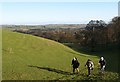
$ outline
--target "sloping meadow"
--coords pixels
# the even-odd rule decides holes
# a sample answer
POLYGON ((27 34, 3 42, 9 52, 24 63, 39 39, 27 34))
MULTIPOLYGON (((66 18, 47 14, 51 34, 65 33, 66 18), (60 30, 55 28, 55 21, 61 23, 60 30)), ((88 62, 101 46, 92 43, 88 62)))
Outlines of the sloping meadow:
POLYGON ((30 35, 26 34, 19 33, 10 31, 5 29, 3 29, 2 40, 2 79, 5 80, 114 80, 118 78, 118 74, 117 73, 109 72, 105 72, 104 76, 99 74, 99 69, 98 64, 99 58, 96 56, 92 56, 88 54, 85 54, 79 53, 75 51, 60 43, 50 40, 43 38, 30 35), (77 57, 79 62, 80 62, 80 73, 78 74, 72 74, 72 70, 71 61, 73 57, 77 57), (95 67, 93 71, 92 70, 92 75, 89 77, 87 77, 87 69, 85 66, 87 59, 90 59, 94 61, 95 67))

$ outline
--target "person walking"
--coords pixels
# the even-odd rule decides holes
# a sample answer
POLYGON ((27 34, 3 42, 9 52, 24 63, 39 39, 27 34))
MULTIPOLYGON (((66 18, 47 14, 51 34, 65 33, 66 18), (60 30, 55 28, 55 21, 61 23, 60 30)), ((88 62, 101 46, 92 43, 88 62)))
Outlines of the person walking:
POLYGON ((76 69, 78 74, 79 70, 79 62, 75 56, 72 60, 72 64, 71 64, 73 68, 73 72, 74 74, 76 69))
POLYGON ((103 73, 105 69, 106 65, 106 59, 105 61, 104 57, 101 57, 99 61, 101 73, 103 73))
POLYGON ((89 59, 88 59, 85 65, 87 67, 88 71, 88 75, 86 76, 90 76, 91 74, 91 70, 93 70, 94 66, 93 62, 89 59))

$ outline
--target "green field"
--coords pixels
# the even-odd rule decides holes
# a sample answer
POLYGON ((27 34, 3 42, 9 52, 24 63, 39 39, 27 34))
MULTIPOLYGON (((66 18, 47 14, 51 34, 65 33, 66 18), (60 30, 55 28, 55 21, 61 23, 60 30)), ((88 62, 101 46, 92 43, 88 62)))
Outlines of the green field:
MULTIPOLYGON (((16 33, 17 32, 12 32, 8 30, 3 29, 2 40, 2 79, 5 80, 113 80, 118 79, 118 73, 114 72, 111 70, 108 72, 107 70, 104 75, 100 75, 99 73, 98 64, 99 57, 97 54, 96 56, 92 54, 84 53, 75 51, 68 47, 64 45, 54 41, 38 37, 26 34, 16 33), (81 73, 72 75, 71 61, 73 57, 77 57, 80 63, 80 72, 81 73), (94 62, 95 66, 94 70, 92 71, 92 75, 89 77, 87 77, 87 70, 84 65, 89 57, 94 62)), ((111 55, 106 57, 109 57, 114 54, 109 54, 111 55)), ((115 63, 117 62, 113 62, 113 64, 115 63)), ((115 69, 113 68, 111 67, 111 69, 115 69)))
POLYGON ((2 73, 2 29, 0 27, 0 82, 2 79, 2 75, 1 77, 2 73))

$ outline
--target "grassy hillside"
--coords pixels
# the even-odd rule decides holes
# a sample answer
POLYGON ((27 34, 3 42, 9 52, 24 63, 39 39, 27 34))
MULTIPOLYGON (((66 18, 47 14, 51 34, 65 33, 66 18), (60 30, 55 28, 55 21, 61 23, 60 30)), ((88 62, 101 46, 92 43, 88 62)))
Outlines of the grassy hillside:
POLYGON ((0 82, 2 79, 2 75, 1 77, 2 73, 2 29, 0 27, 0 82))
POLYGON ((98 66, 98 56, 90 56, 89 54, 85 54, 79 53, 71 49, 64 45, 51 40, 46 39, 30 35, 13 32, 5 30, 3 30, 3 37, 2 39, 3 43, 2 53, 3 51, 2 60, 2 76, 3 80, 46 80, 62 80, 60 79, 67 80, 86 80, 91 79, 98 80, 102 79, 103 80, 113 80, 118 78, 118 74, 116 73, 110 72, 106 72, 105 75, 99 75, 98 66), (71 61, 73 57, 77 57, 80 63, 80 73, 78 74, 72 75, 71 72, 72 72, 71 65, 71 61), (84 66, 88 58, 92 59, 95 64, 95 68, 92 72, 92 76, 90 77, 86 77, 87 75, 87 70, 84 66))

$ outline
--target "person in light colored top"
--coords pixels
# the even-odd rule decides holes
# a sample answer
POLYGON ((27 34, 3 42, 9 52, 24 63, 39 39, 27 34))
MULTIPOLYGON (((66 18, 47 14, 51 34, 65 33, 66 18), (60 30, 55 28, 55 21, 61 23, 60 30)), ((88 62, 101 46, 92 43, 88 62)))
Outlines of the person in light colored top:
POLYGON ((94 62, 93 64, 92 60, 88 59, 85 65, 86 66, 87 66, 88 71, 88 75, 86 76, 90 76, 91 74, 91 70, 93 70, 94 66, 94 62))

